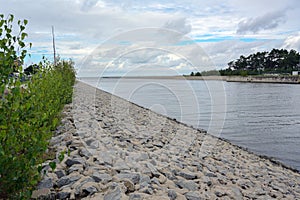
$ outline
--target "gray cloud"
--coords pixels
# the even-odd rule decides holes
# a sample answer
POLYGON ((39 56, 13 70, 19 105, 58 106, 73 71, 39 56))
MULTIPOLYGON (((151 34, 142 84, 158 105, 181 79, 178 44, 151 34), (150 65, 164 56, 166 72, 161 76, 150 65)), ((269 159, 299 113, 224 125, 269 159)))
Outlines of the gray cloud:
POLYGON ((170 21, 168 21, 168 22, 164 24, 163 28, 169 29, 179 32, 184 35, 185 35, 191 32, 191 25, 187 23, 186 18, 178 18, 178 19, 170 21))
POLYGON ((260 16, 256 18, 249 18, 245 20, 240 21, 238 25, 237 33, 240 34, 249 33, 256 33, 262 30, 267 30, 276 28, 280 24, 285 22, 285 12, 281 11, 277 11, 275 12, 271 12, 264 15, 260 16))
POLYGON ((82 3, 81 10, 84 11, 88 11, 92 8, 97 4, 98 0, 86 0, 82 3))

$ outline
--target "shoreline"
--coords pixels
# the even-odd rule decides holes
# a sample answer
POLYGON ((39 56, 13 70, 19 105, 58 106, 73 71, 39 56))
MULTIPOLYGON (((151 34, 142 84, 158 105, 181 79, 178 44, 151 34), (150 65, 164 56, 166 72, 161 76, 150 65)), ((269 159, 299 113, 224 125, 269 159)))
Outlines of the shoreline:
MULTIPOLYGON (((125 76, 123 77, 119 76, 115 76, 101 77, 98 79, 120 79, 118 78, 127 79, 156 79, 177 80, 199 80, 208 81, 213 80, 217 81, 236 82, 258 83, 268 83, 289 84, 300 84, 300 76, 245 76, 247 77, 239 76, 186 76, 182 75, 184 76, 125 76)), ((98 78, 96 77, 78 77, 79 81, 82 78, 98 78)))
MULTIPOLYGON (((212 137, 216 139, 221 140, 230 144, 231 145, 241 149, 241 150, 246 151, 251 154, 253 154, 262 158, 262 159, 266 159, 271 161, 273 163, 287 169, 297 173, 300 174, 300 170, 284 163, 282 161, 278 160, 274 157, 272 157, 265 155, 256 153, 250 150, 246 147, 240 146, 231 142, 231 141, 225 138, 219 137, 218 137, 207 132, 207 130, 199 128, 196 128, 191 125, 189 125, 170 117, 156 112, 135 103, 127 100, 121 97, 110 93, 106 91, 100 89, 90 84, 80 80, 77 81, 79 81, 82 83, 95 88, 95 89, 108 94, 114 96, 114 98, 119 98, 124 101, 126 101, 133 105, 146 110, 154 113, 159 116, 164 117, 179 124, 196 130, 203 134, 207 134, 212 137)), ((132 79, 132 77, 129 77, 129 79, 132 79)), ((211 80, 213 79, 208 79, 211 80)))
POLYGON ((39 187, 39 190, 46 189, 48 194, 72 199, 76 197, 90 197, 96 199, 110 199, 114 198, 129 199, 197 199, 232 198, 236 199, 247 198, 279 198, 296 199, 300 197, 300 175, 277 161, 257 155, 227 141, 210 135, 201 130, 194 129, 187 125, 151 111, 77 80, 75 87, 73 105, 62 122, 67 122, 61 130, 60 134, 52 138, 52 147, 55 143, 58 156, 60 150, 67 148, 71 150, 70 155, 66 155, 62 162, 58 163, 54 173, 48 167, 49 162, 44 164, 44 170, 48 165, 47 175, 41 182, 51 182, 51 188, 39 187))

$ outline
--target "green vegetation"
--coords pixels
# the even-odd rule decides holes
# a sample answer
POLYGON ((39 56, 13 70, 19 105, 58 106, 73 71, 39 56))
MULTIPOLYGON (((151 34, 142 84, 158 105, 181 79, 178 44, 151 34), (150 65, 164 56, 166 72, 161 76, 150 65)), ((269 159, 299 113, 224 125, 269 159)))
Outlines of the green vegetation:
POLYGON ((202 76, 200 72, 195 72, 197 73, 191 72, 190 76, 202 76))
POLYGON ((272 74, 290 74, 294 71, 299 70, 300 66, 299 67, 300 55, 298 51, 292 50, 289 51, 284 49, 274 49, 269 52, 259 52, 250 55, 246 57, 241 55, 239 59, 232 61, 228 63, 229 68, 220 71, 220 75, 240 75, 244 76, 249 75, 272 74))
MULTIPOLYGON (((269 52, 259 52, 250 55, 246 57, 241 54, 240 58, 229 62, 227 69, 215 70, 201 72, 201 76, 212 76, 217 75, 228 76, 235 75, 244 76, 253 75, 276 74, 290 74, 294 71, 300 71, 300 55, 298 51, 292 50, 289 51, 284 49, 274 49, 269 52)), ((194 76, 200 72, 193 72, 189 75, 194 76)))
POLYGON ((17 22, 19 29, 16 35, 12 35, 17 31, 13 29, 14 16, 10 15, 6 18, 0 14, 0 115, 0 199, 28 199, 34 187, 37 183, 40 177, 38 170, 38 165, 43 161, 42 159, 53 131, 59 123, 60 119, 60 113, 65 103, 70 103, 72 99, 73 86, 75 81, 75 73, 72 61, 58 61, 54 67, 50 62, 44 61, 32 70, 27 70, 35 73, 30 73, 23 73, 22 66, 24 59, 27 54, 25 42, 24 41, 28 34, 24 32, 27 20, 17 22))

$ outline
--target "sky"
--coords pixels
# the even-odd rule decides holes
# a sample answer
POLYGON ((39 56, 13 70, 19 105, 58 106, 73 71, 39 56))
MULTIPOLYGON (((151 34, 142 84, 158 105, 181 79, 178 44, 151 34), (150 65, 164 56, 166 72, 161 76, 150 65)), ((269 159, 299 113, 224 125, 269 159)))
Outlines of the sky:
POLYGON ((241 55, 247 55, 260 51, 269 51, 275 48, 282 48, 300 50, 300 0, 294 0, 209 0, 156 0, 152 1, 130 0, 41 0, 37 1, 29 0, 0 0, 0 13, 14 15, 16 19, 29 19, 26 30, 29 35, 26 42, 32 42, 33 46, 29 50, 31 57, 26 57, 26 65, 38 62, 44 56, 53 61, 51 26, 54 26, 55 32, 56 50, 60 57, 66 59, 71 59, 75 61, 78 76, 115 76, 156 75, 177 75, 188 74, 192 71, 200 71, 226 68, 229 61, 237 59, 241 55))

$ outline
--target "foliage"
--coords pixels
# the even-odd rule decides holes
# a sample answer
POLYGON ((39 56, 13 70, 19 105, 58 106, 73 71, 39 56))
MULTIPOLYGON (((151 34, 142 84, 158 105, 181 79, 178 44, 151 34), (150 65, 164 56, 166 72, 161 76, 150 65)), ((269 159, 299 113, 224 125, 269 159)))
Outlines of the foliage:
POLYGON ((220 75, 218 70, 211 70, 209 71, 205 71, 201 72, 202 76, 216 76, 220 75))
POLYGON ((18 21, 19 30, 17 34, 13 36, 13 23, 14 17, 10 14, 6 20, 3 15, 0 15, 0 98, 0 199, 14 198, 23 199, 28 199, 33 188, 39 179, 39 165, 42 161, 42 156, 47 148, 48 142, 52 135, 52 130, 54 130, 59 122, 59 114, 65 104, 71 102, 72 98, 72 87, 75 81, 75 73, 72 61, 58 61, 56 67, 46 61, 40 62, 38 71, 28 80, 24 82, 21 81, 25 75, 22 71, 22 64, 27 53, 24 40, 28 36, 24 31, 28 20, 18 21))
POLYGON ((28 66, 25 70, 24 68, 24 73, 27 75, 31 75, 37 73, 39 70, 39 65, 35 64, 28 66))
POLYGON ((201 76, 201 73, 199 72, 193 73, 195 72, 191 72, 190 76, 201 76))
POLYGON ((269 52, 259 52, 250 55, 246 57, 242 55, 237 59, 228 63, 229 68, 224 70, 220 70, 221 75, 245 75, 245 70, 248 75, 271 74, 269 73, 278 74, 286 73, 291 74, 292 71, 298 71, 300 67, 300 55, 297 51, 293 50, 293 49, 289 51, 284 49, 274 49, 269 52))

